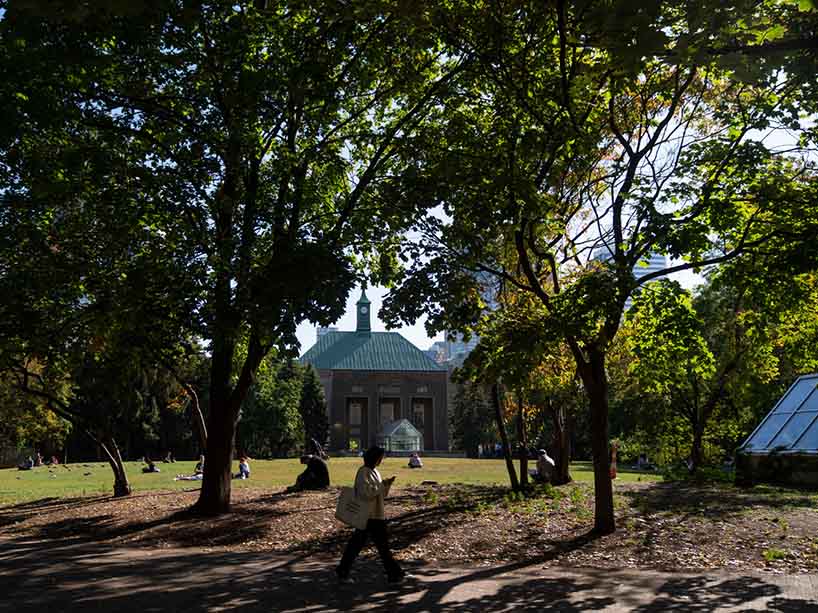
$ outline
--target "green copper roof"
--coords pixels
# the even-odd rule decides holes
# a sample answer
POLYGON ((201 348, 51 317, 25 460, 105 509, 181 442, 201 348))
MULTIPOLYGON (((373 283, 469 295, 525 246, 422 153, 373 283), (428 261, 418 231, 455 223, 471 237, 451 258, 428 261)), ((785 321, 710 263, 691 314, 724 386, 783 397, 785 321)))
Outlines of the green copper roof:
POLYGON ((363 334, 352 332, 340 332, 334 331, 321 336, 316 343, 299 359, 303 363, 311 363, 316 369, 339 370, 401 371, 446 371, 445 367, 438 364, 396 332, 374 332, 363 334))

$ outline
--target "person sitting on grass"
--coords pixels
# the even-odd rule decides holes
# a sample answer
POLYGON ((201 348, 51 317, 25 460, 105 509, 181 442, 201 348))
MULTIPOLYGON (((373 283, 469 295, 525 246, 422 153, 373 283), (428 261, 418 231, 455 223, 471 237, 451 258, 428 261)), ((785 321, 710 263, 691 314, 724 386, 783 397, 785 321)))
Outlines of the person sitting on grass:
POLYGON ((305 490, 319 490, 327 488, 330 484, 328 467, 326 462, 320 457, 313 455, 305 455, 300 458, 300 462, 306 465, 305 470, 298 476, 294 485, 287 488, 286 492, 295 492, 305 490))
POLYGON ((413 452, 409 458, 408 467, 411 469, 420 468, 424 467, 422 461, 417 452, 413 452))
POLYGON ((239 459, 239 472, 233 478, 240 479, 249 479, 250 475, 249 458, 243 454, 239 459))
POLYGON ((18 465, 18 470, 31 470, 34 466, 34 461, 32 457, 28 456, 24 462, 18 465))
POLYGON ((542 483, 550 483, 551 481, 555 465, 553 460, 543 448, 538 451, 536 470, 529 471, 534 481, 542 483))
POLYGON ((196 464, 194 468, 194 475, 198 475, 203 474, 204 465, 205 461, 205 456, 201 454, 199 460, 196 464))
POLYGON ((149 457, 145 459, 147 466, 143 467, 142 470, 143 473, 157 473, 161 472, 160 470, 149 457))

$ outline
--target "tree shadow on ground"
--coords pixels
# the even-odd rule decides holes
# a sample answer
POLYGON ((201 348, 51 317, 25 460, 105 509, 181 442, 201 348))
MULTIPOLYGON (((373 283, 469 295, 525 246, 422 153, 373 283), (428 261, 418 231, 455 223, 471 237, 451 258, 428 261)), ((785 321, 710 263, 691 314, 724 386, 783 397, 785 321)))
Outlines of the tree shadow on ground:
MULTIPOLYGON (((390 543, 393 550, 399 551, 421 541, 435 532, 441 531, 451 524, 461 521, 460 513, 474 509, 480 503, 497 504, 507 492, 507 489, 490 486, 478 486, 458 485, 439 488, 435 490, 435 496, 445 498, 444 502, 430 506, 423 500, 428 490, 416 487, 406 489, 388 499, 390 505, 415 508, 389 518, 390 543)), ((328 552, 339 553, 351 536, 352 528, 341 527, 333 532, 294 544, 287 551, 291 553, 309 553, 328 552)))
POLYGON ((744 489, 726 484, 698 484, 685 482, 654 483, 634 490, 625 490, 620 494, 630 500, 630 505, 645 514, 667 512, 684 516, 699 516, 720 519, 743 512, 752 507, 765 507, 769 509, 814 508, 816 503, 814 493, 784 490, 744 489))
POLYGON ((31 517, 41 513, 47 513, 58 508, 62 510, 89 506, 113 499, 110 495, 76 498, 69 498, 49 497, 0 507, 0 528, 23 522, 31 517))
POLYGON ((517 562, 467 570, 420 567, 414 570, 417 578, 396 586, 388 585, 375 561, 364 561, 355 569, 356 584, 337 586, 331 562, 309 555, 282 557, 256 553, 191 552, 187 550, 152 551, 117 549, 89 545, 71 546, 26 543, 0 540, 0 561, 13 559, 13 564, 0 564, 0 589, 5 596, 0 602, 0 612, 59 611, 116 610, 120 613, 166 610, 196 611, 239 607, 242 611, 307 610, 315 612, 376 610, 435 611, 446 613, 553 610, 573 613, 621 606, 644 613, 661 611, 703 613, 733 607, 748 611, 777 611, 782 613, 816 610, 817 602, 785 597, 779 585, 759 577, 714 578, 701 575, 664 578, 651 574, 618 574, 614 571, 550 569, 544 577, 540 568, 517 562))

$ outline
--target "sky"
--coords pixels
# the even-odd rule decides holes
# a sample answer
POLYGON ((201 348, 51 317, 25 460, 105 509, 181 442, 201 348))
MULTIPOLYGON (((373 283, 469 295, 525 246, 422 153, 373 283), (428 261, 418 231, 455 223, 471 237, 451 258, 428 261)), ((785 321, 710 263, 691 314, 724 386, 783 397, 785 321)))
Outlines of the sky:
MULTIPOLYGON (((398 332, 405 338, 422 350, 428 349, 435 341, 444 340, 444 334, 441 333, 431 339, 428 335, 423 324, 425 318, 411 326, 406 326, 390 330, 398 332)), ((387 331, 385 324, 378 319, 377 314, 382 304, 383 298, 388 289, 378 286, 368 286, 365 293, 371 302, 371 325, 373 331, 387 331)), ((340 331, 354 331, 357 323, 356 314, 356 304, 362 294, 359 286, 351 292, 347 300, 346 311, 343 317, 333 325, 338 327, 340 331)), ((316 326, 308 322, 302 322, 295 331, 301 346, 301 354, 305 352, 316 342, 316 326)))
MULTIPOLYGON (((423 325, 425 318, 411 326, 406 326, 394 329, 420 349, 426 350, 436 341, 444 341, 444 334, 440 333, 433 337, 429 337, 423 325)), ((369 286, 366 290, 367 297, 371 300, 371 325, 373 331, 387 331, 385 324, 378 319, 377 314, 381 306, 383 298, 388 291, 385 287, 369 286)), ((343 317, 334 324, 341 331, 354 331, 356 326, 356 304, 362 294, 359 286, 351 292, 347 300, 346 311, 343 317)), ((307 351, 316 341, 316 326, 308 322, 303 322, 298 327, 296 333, 301 346, 301 354, 307 351)), ((691 289, 703 281, 703 277, 691 271, 686 271, 670 276, 687 289, 691 289)))

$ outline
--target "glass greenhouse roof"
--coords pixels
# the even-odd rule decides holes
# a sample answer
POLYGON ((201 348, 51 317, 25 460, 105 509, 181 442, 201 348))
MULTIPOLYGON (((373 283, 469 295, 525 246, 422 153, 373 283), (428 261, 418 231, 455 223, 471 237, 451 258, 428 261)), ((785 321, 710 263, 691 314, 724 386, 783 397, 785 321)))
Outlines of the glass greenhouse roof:
POLYGON ((742 446, 742 451, 753 452, 786 451, 818 452, 818 373, 799 377, 742 446))

